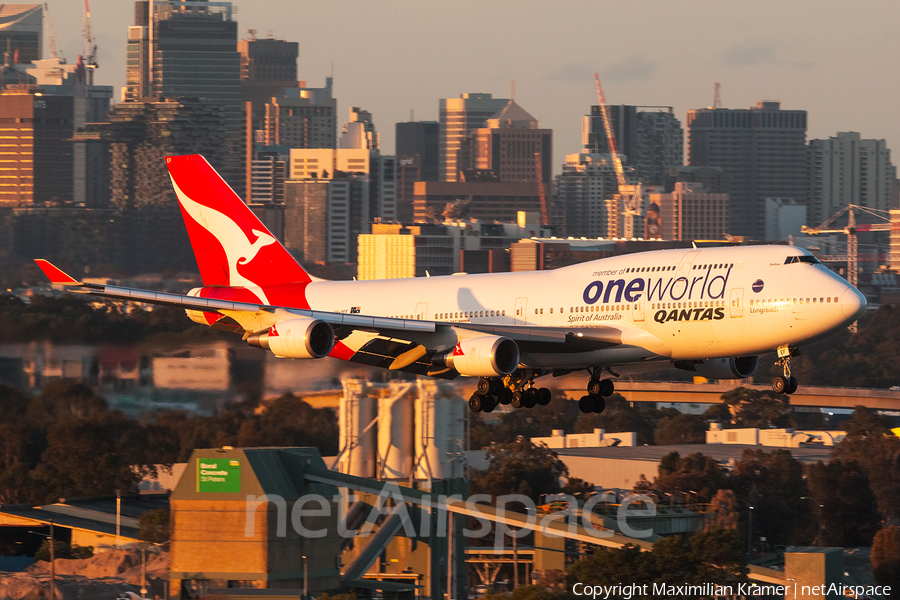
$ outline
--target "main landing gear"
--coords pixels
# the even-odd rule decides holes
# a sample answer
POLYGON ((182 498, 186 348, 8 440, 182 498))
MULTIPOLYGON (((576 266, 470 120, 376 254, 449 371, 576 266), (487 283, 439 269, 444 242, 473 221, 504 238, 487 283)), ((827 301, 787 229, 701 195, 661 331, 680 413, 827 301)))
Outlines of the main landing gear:
POLYGON ((579 410, 583 413, 601 413, 605 410, 606 404, 605 397, 611 396, 615 390, 613 381, 609 379, 600 379, 600 369, 590 369, 591 377, 587 386, 588 394, 582 397, 579 401, 579 410))
POLYGON ((472 412, 491 412, 500 404, 513 406, 515 408, 532 408, 537 405, 545 406, 550 403, 552 395, 549 389, 534 387, 535 373, 530 373, 519 376, 515 373, 505 377, 483 377, 479 380, 477 391, 469 398, 469 407, 472 412))
POLYGON ((792 394, 797 391, 798 387, 797 379, 791 375, 791 367, 790 369, 791 356, 799 354, 799 349, 793 349, 788 346, 783 346, 778 348, 778 361, 774 364, 782 366, 784 375, 775 377, 772 382, 772 388, 774 392, 781 394, 792 394))

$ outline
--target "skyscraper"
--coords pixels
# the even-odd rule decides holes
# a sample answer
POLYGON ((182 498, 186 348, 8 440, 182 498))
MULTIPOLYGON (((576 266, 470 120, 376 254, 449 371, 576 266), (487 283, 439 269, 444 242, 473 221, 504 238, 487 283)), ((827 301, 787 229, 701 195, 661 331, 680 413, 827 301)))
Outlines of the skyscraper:
POLYGON ((561 174, 557 177, 554 214, 556 217, 553 223, 558 235, 594 238, 607 236, 607 198, 616 193, 618 186, 614 167, 608 154, 582 154, 568 154, 561 174))
POLYGON ((14 56, 17 64, 31 63, 42 58, 43 31, 43 12, 41 4, 0 4, 0 53, 8 51, 14 56))
POLYGON ((287 89, 284 97, 272 99, 266 106, 265 137, 264 141, 266 145, 280 145, 298 149, 323 148, 333 149, 337 147, 336 124, 336 114, 337 102, 332 94, 333 78, 327 77, 325 88, 305 88, 287 89))
MULTIPOLYGON (((652 185, 663 185, 669 169, 683 164, 684 133, 680 122, 674 115, 672 107, 653 106, 609 105, 611 124, 619 152, 624 154, 627 164, 634 168, 635 176, 652 185)), ((582 122, 582 152, 589 154, 606 154, 610 153, 599 105, 593 105, 589 115, 584 116, 582 122)))
POLYGON ((243 192, 246 173, 244 157, 244 121, 241 100, 241 56, 237 49, 237 22, 232 19, 232 6, 230 2, 212 2, 193 0, 138 0, 135 4, 135 25, 129 29, 127 48, 127 83, 124 99, 133 101, 145 98, 164 99, 199 99, 222 107, 224 116, 219 128, 224 131, 224 151, 221 163, 213 164, 233 189, 243 192))
POLYGON ((809 176, 806 140, 807 112, 800 110, 781 110, 778 102, 761 102, 753 109, 706 109, 690 110, 687 115, 689 164, 693 166, 722 166, 728 176, 730 197, 728 210, 729 234, 746 236, 759 240, 765 239, 765 197, 791 198, 801 205, 807 205, 809 200, 809 176))
POLYGON ((439 181, 439 123, 435 121, 397 123, 395 128, 396 134, 395 139, 397 163, 397 213, 396 218, 399 222, 408 223, 413 221, 414 185, 416 181, 439 181))
POLYGON ((811 193, 808 215, 809 225, 817 226, 842 207, 853 204, 884 211, 894 208, 892 194, 893 183, 896 177, 896 168, 891 161, 891 153, 884 140, 864 139, 857 132, 841 132, 827 140, 817 139, 809 141, 811 193))
POLYGON ((483 127, 486 121, 500 111, 509 103, 508 99, 493 98, 490 93, 463 93, 459 98, 441 99, 439 106, 440 116, 439 145, 440 181, 454 182, 458 180, 457 154, 463 141, 471 130, 483 127))

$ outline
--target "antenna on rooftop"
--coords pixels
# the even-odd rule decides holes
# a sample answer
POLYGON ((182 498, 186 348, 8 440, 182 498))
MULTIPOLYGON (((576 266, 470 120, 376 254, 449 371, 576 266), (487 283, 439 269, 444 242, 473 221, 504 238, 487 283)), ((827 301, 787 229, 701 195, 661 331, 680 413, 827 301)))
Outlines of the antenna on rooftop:
POLYGON ((720 82, 714 82, 714 94, 713 109, 717 109, 721 108, 721 100, 720 89, 721 85, 720 82))
POLYGON ((516 91, 516 87, 515 80, 511 78, 510 85, 510 98, 511 100, 515 100, 516 91))

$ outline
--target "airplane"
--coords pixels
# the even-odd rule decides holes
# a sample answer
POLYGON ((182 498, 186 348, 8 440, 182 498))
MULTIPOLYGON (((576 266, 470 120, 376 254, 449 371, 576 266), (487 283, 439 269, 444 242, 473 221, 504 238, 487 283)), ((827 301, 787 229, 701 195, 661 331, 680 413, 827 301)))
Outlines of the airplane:
POLYGON ((758 369, 760 354, 776 351, 782 373, 771 382, 774 392, 794 394, 799 384, 791 374, 791 360, 802 346, 823 338, 855 322, 866 308, 866 297, 804 249, 782 245, 712 247, 650 251, 595 260, 553 270, 364 281, 327 281, 309 275, 201 155, 165 158, 204 286, 182 295, 79 282, 45 260, 35 261, 52 283, 70 292, 184 308, 192 321, 240 334, 249 345, 265 349, 282 358, 319 359, 328 356, 352 362, 437 378, 478 377, 477 391, 469 399, 470 410, 491 412, 500 404, 529 408, 550 403, 550 389, 534 386, 538 377, 584 371, 588 374, 587 393, 578 402, 582 413, 602 412, 615 387, 612 377, 673 367, 716 379, 748 378, 758 369))

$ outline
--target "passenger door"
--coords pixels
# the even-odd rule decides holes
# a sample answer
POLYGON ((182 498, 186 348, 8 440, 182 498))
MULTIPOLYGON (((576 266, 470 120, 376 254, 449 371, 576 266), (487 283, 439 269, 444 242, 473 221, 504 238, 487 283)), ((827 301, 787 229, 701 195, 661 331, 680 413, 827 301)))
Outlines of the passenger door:
POLYGON ((520 325, 526 325, 526 319, 527 297, 516 298, 515 311, 514 317, 515 319, 515 324, 520 325))
POLYGON ((743 313, 743 288, 733 288, 731 291, 731 317, 742 317, 743 313))
POLYGON ((416 313, 415 318, 418 320, 427 320, 427 303, 418 303, 416 307, 416 313))

